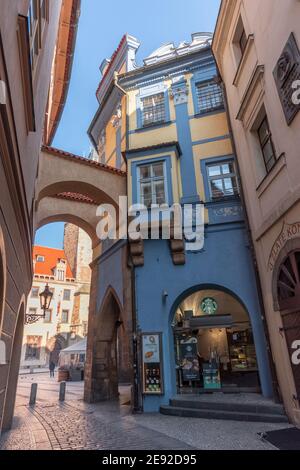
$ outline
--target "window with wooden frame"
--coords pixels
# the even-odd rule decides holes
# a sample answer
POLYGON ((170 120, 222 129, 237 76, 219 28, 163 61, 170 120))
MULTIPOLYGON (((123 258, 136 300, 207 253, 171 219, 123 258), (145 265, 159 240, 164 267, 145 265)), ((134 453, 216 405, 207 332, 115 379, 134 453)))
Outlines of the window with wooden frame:
POLYGON ((259 127, 257 131, 261 149, 265 166, 267 173, 271 171, 276 162, 276 154, 269 125, 268 119, 266 114, 265 114, 259 127))
POLYGON ((248 36, 247 36, 242 17, 240 17, 237 24, 233 39, 233 46, 234 54, 236 58, 237 65, 239 65, 245 53, 248 41, 248 36))
POLYGON ((39 54, 40 50, 42 47, 42 40, 46 24, 49 20, 49 0, 30 0, 30 3, 28 17, 29 36, 30 42, 30 57, 32 69, 34 70, 39 54))

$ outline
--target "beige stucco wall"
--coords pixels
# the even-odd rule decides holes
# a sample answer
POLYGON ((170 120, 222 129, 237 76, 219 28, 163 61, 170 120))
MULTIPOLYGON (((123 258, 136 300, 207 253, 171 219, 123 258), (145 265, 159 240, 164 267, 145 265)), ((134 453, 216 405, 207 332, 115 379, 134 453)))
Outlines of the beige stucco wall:
POLYGON ((272 287, 273 274, 268 265, 269 257, 274 243, 282 230, 283 222, 290 223, 300 222, 300 170, 299 159, 300 137, 300 112, 289 127, 286 122, 273 75, 274 69, 292 31, 300 49, 300 2, 296 0, 223 0, 214 39, 213 48, 224 83, 226 87, 228 102, 249 219, 255 246, 273 355, 281 391, 288 414, 293 421, 300 422, 300 409, 292 397, 296 393, 285 338, 278 331, 282 325, 280 313, 274 310, 272 287), (266 110, 277 157, 284 153, 278 160, 275 166, 267 176, 263 163, 262 156, 255 131, 255 127, 262 105, 266 110), (248 45, 240 66, 237 59, 236 50, 233 43, 239 17, 242 19, 248 40, 248 45))
POLYGON ((0 232, 3 237, 2 251, 0 262, 4 267, 4 287, 0 293, 4 310, 0 322, 0 338, 6 344, 6 364, 0 366, 0 429, 10 427, 14 406, 15 389, 19 364, 26 298, 31 285, 32 275, 31 261, 32 231, 32 212, 33 202, 45 111, 46 107, 51 68, 61 5, 61 0, 50 1, 50 15, 33 83, 34 105, 36 125, 36 132, 27 133, 20 65, 17 32, 17 24, 18 14, 27 16, 28 12, 29 0, 1 1, 0 29, 3 52, 1 56, 0 79, 5 83, 6 99, 0 115, 0 232), (4 124, 6 114, 9 118, 8 126, 4 124))
MULTIPOLYGON (((47 367, 49 363, 49 353, 46 348, 49 341, 59 334, 65 338, 67 344, 70 337, 72 316, 74 301, 74 295, 78 287, 77 283, 69 281, 63 282, 53 280, 48 283, 50 287, 54 292, 50 307, 51 313, 51 322, 46 322, 42 319, 36 323, 29 325, 25 325, 22 348, 21 363, 21 368, 27 367, 47 367), (40 355, 39 359, 26 359, 27 336, 42 336, 40 355), (61 323, 61 315, 63 310, 68 310, 68 323, 61 323), (70 291, 70 300, 64 300, 63 294, 65 289, 70 291)), ((41 314, 40 303, 40 299, 32 297, 30 292, 27 301, 26 313, 30 313, 30 308, 37 309, 37 314, 41 314)), ((39 294, 44 290, 46 281, 35 276, 33 280, 33 287, 39 287, 39 294)))

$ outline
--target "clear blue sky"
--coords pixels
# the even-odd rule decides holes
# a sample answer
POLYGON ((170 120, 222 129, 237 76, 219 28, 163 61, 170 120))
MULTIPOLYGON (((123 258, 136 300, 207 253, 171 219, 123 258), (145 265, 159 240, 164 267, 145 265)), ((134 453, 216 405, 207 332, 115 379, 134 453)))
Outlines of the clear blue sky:
MULTIPOLYGON (((124 33, 128 33, 138 38, 141 44, 137 57, 138 64, 142 64, 143 59, 162 44, 173 41, 178 44, 182 40, 190 40, 191 33, 201 31, 209 31, 213 32, 219 8, 220 0, 188 0, 184 2, 180 0, 152 0, 148 2, 141 0, 130 0, 126 2, 122 0, 109 1, 95 0, 81 0, 82 5, 71 81, 67 102, 60 125, 53 143, 53 146, 81 155, 87 154, 91 146, 87 134, 87 130, 97 108, 97 103, 95 94, 100 78, 99 66, 104 58, 109 58, 117 46, 124 33)), ((61 248, 63 236, 63 223, 48 224, 37 232, 35 243, 38 244, 61 248)))

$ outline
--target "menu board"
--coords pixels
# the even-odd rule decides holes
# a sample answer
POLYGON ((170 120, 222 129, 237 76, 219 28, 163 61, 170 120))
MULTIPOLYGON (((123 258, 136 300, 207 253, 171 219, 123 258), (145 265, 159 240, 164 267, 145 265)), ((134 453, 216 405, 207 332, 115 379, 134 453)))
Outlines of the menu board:
POLYGON ((220 373, 219 368, 215 365, 208 363, 207 364, 203 364, 203 378, 204 388, 207 389, 219 389, 221 388, 221 384, 220 373))
POLYGON ((143 378, 143 393, 151 395, 159 395, 163 394, 163 386, 162 365, 161 342, 161 335, 162 334, 158 333, 148 334, 142 334, 142 344, 143 378))
POLYGON ((198 353, 197 344, 197 338, 192 337, 186 340, 182 340, 180 343, 180 355, 181 359, 182 379, 185 381, 196 381, 200 380, 199 367, 198 353))

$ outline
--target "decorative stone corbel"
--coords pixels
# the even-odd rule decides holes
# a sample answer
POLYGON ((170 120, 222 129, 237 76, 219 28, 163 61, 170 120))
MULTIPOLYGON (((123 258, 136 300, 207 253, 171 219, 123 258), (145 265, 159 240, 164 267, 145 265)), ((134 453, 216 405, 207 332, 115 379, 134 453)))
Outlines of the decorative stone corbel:
POLYGON ((140 267, 144 265, 144 243, 142 237, 136 240, 129 237, 129 247, 130 253, 132 260, 133 265, 136 267, 140 267))
POLYGON ((170 90, 170 98, 174 100, 174 104, 176 105, 183 104, 188 102, 189 87, 186 80, 184 79, 182 80, 173 82, 172 86, 170 90))

